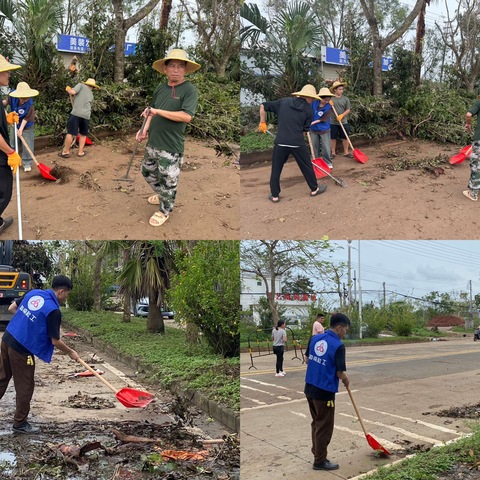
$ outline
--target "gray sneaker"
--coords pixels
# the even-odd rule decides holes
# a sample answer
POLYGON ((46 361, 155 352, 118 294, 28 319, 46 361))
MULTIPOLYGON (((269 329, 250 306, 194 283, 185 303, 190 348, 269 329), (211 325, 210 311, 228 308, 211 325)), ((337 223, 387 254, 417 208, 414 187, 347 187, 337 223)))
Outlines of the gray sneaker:
POLYGON ((41 430, 37 427, 33 426, 27 422, 25 422, 17 426, 13 424, 13 429, 14 433, 28 434, 32 434, 37 433, 41 430))

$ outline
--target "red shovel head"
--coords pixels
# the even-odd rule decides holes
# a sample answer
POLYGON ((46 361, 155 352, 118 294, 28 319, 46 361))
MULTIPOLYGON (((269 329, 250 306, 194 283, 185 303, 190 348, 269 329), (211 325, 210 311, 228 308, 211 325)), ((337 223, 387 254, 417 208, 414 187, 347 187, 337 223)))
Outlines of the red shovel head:
POLYGON ((316 178, 319 179, 327 176, 327 173, 330 173, 331 171, 329 166, 321 157, 312 160, 312 164, 314 165, 314 170, 316 178), (325 169, 325 172, 321 171, 325 169))
POLYGON ((368 443, 370 447, 377 451, 381 451, 387 455, 391 455, 391 453, 376 440, 372 435, 368 434, 366 434, 366 438, 368 443))
POLYGON ((43 177, 50 180, 54 181, 58 180, 53 176, 51 174, 51 169, 45 165, 41 163, 40 163, 37 165, 42 176, 43 177))
POLYGON ((368 156, 359 150, 358 149, 354 149, 353 152, 354 159, 358 162, 364 164, 368 161, 368 156))
POLYGON ((117 398, 125 407, 130 408, 142 408, 147 406, 154 398, 152 394, 145 392, 129 388, 123 388, 116 393, 117 398))
POLYGON ((462 163, 466 158, 466 155, 462 152, 452 156, 449 161, 449 163, 453 165, 462 163))

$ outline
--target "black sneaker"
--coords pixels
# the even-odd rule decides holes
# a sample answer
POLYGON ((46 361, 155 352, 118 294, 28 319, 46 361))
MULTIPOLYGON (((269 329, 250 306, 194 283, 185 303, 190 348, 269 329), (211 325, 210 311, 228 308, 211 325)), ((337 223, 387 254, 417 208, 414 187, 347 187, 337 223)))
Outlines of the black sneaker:
POLYGON ((314 463, 313 465, 313 469, 316 470, 335 470, 339 468, 339 465, 335 463, 330 462, 329 460, 325 460, 325 461, 318 463, 314 463))
POLYGON ((15 433, 28 434, 32 434, 37 433, 41 430, 37 427, 33 426, 27 422, 25 422, 17 426, 13 424, 13 430, 15 433))

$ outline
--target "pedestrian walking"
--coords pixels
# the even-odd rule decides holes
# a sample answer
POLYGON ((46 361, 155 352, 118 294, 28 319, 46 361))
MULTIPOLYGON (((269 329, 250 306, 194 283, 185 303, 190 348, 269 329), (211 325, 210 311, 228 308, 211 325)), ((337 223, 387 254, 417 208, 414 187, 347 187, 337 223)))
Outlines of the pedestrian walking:
MULTIPOLYGON (((33 97, 37 97, 40 91, 30 88, 27 82, 19 82, 16 89, 9 93, 4 103, 5 106, 10 105, 11 112, 15 112, 19 115, 19 120, 17 124, 17 136, 23 138, 32 152, 34 152, 34 104, 33 97)), ((28 150, 22 145, 22 155, 21 153, 22 164, 25 172, 30 172, 32 168, 33 160, 28 150)), ((10 140, 13 145, 15 141, 14 135, 15 133, 12 128, 10 140)))
POLYGON ((330 443, 334 429, 335 395, 338 389, 340 379, 346 388, 349 387, 349 379, 346 373, 346 362, 345 347, 341 340, 345 337, 350 325, 349 317, 341 313, 334 313, 330 319, 330 328, 325 332, 311 337, 307 346, 306 353, 307 366, 304 392, 307 399, 312 419, 311 425, 312 451, 314 457, 313 470, 333 470, 338 469, 339 465, 327 459, 327 448, 330 443))
POLYGON ((65 90, 69 94, 71 99, 73 96, 72 109, 67 122, 67 133, 62 152, 57 155, 63 158, 70 158, 70 149, 74 140, 79 133, 78 157, 83 157, 87 154, 84 150, 89 128, 89 121, 91 117, 92 104, 94 99, 93 90, 99 90, 100 88, 96 83, 95 79, 90 78, 85 82, 80 82, 73 88, 67 86, 65 90))
POLYGON ((353 158, 353 154, 349 152, 349 143, 340 123, 342 123, 344 128, 348 135, 350 135, 350 126, 348 122, 348 116, 351 111, 351 104, 349 98, 344 95, 344 88, 347 84, 339 81, 335 81, 330 88, 330 90, 334 95, 332 99, 333 105, 337 114, 338 115, 331 118, 331 151, 333 158, 336 156, 336 149, 337 139, 341 139, 343 145, 344 157, 353 158))
POLYGON ((286 374, 283 370, 284 348, 287 338, 285 322, 284 320, 279 320, 276 327, 272 331, 273 352, 276 356, 276 377, 282 377, 286 375, 286 374))
POLYGON ((280 202, 280 179, 283 168, 290 155, 294 157, 310 190, 310 196, 314 197, 326 191, 327 185, 318 185, 311 159, 309 150, 306 145, 304 135, 309 130, 313 115, 311 105, 314 100, 320 100, 313 85, 305 85, 300 91, 294 92, 288 97, 269 102, 262 103, 260 107, 260 123, 258 129, 263 133, 267 133, 266 112, 272 112, 277 116, 278 128, 272 158, 272 164, 270 180, 270 191, 269 200, 275 203, 280 202))
POLYGON ((62 317, 60 309, 60 304, 66 301, 73 287, 71 280, 62 274, 53 278, 51 289, 45 290, 33 289, 23 297, 16 300, 10 305, 9 310, 14 316, 9 323, 3 336, 0 346, 0 399, 4 395, 12 376, 14 381, 16 396, 16 407, 13 422, 13 432, 22 434, 37 433, 39 428, 31 425, 27 420, 30 410, 30 404, 34 392, 35 380, 35 356, 50 364, 55 346, 73 360, 78 361, 79 357, 78 353, 66 345, 60 338, 60 328, 62 317))
POLYGON ((168 219, 174 208, 180 172, 184 157, 185 130, 187 125, 193 119, 198 103, 198 92, 191 82, 185 80, 185 76, 194 72, 201 68, 199 64, 189 59, 186 52, 181 49, 172 49, 165 58, 154 62, 153 68, 167 77, 167 81, 159 84, 154 92, 151 107, 144 110, 143 116, 148 116, 144 129, 137 132, 136 140, 143 140, 148 135, 148 140, 141 168, 142 174, 155 193, 148 198, 148 203, 159 206, 159 210, 154 213, 149 220, 149 224, 155 227, 163 225, 168 219))
POLYGON ((323 324, 325 320, 325 316, 324 313, 319 312, 321 313, 318 313, 312 327, 312 336, 322 333, 324 333, 325 330, 323 324))
MULTIPOLYGON (((15 112, 10 112, 7 116, 2 102, 0 102, 0 234, 13 224, 13 218, 2 216, 10 201, 12 196, 13 182, 13 174, 17 174, 17 170, 21 165, 21 158, 9 142, 8 124, 13 125, 19 122, 19 115, 15 112)), ((18 65, 13 64, 0 54, 0 87, 9 87, 10 71, 22 68, 18 65)))
POLYGON ((480 111, 480 99, 476 99, 470 109, 466 114, 465 119, 465 130, 470 134, 472 134, 472 120, 473 116, 477 116, 477 121, 475 130, 473 133, 472 144, 472 151, 470 157, 470 177, 467 190, 463 191, 464 196, 473 201, 477 201, 480 189, 480 123, 478 120, 478 115, 480 111))

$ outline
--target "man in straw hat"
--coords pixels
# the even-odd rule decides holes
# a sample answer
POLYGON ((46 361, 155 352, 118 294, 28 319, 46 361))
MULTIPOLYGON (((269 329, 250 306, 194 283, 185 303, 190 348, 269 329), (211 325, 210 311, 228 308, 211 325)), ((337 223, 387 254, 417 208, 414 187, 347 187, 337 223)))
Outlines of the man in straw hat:
POLYGON ((336 153, 336 149, 337 139, 342 139, 343 148, 345 157, 353 158, 353 154, 349 152, 349 144, 347 139, 340 124, 341 122, 348 135, 350 135, 350 128, 347 117, 351 110, 351 106, 350 101, 347 96, 343 96, 344 88, 347 84, 339 81, 335 81, 330 88, 330 90, 334 95, 332 100, 335 111, 339 116, 333 116, 331 120, 331 148, 332 156, 335 157, 336 153))
MULTIPOLYGON (((32 97, 39 95, 38 90, 33 89, 25 82, 20 82, 15 90, 10 93, 6 100, 4 100, 4 105, 10 105, 11 111, 19 114, 19 121, 17 125, 17 132, 12 132, 12 144, 14 140, 13 134, 17 133, 18 137, 23 137, 31 151, 34 152, 34 105, 32 97)), ((33 160, 29 152, 22 144, 22 162, 25 172, 30 172, 32 167, 33 160)))
POLYGON ((270 181, 271 194, 268 198, 275 203, 280 202, 280 177, 284 166, 290 154, 293 155, 310 189, 310 196, 314 197, 326 191, 326 185, 318 185, 309 152, 305 142, 304 133, 308 131, 312 120, 313 111, 310 104, 315 100, 320 100, 313 85, 305 85, 301 91, 292 93, 292 97, 288 97, 270 102, 264 102, 260 107, 260 118, 259 131, 267 133, 266 112, 272 112, 276 114, 278 119, 278 128, 272 158, 272 165, 270 181))
MULTIPOLYGON (((13 223, 12 217, 3 218, 1 216, 10 202, 12 194, 13 177, 12 172, 16 174, 18 169, 21 165, 21 159, 17 152, 10 146, 9 141, 8 126, 7 122, 12 125, 19 122, 19 118, 18 113, 12 112, 7 115, 5 113, 3 102, 0 102, 0 221, 0 234, 13 223)), ((21 68, 19 65, 15 65, 10 63, 0 54, 0 86, 8 86, 11 71, 21 68)))
POLYGON ((142 164, 142 175, 156 193, 148 198, 148 203, 159 206, 159 210, 154 213, 149 220, 149 224, 156 227, 162 225, 166 222, 174 208, 180 171, 183 160, 185 131, 187 123, 191 122, 196 110, 198 102, 198 94, 196 89, 190 82, 185 80, 185 76, 198 70, 202 66, 197 63, 188 59, 186 51, 180 49, 172 49, 166 57, 153 63, 153 68, 160 73, 166 75, 166 81, 158 85, 153 94, 151 105, 141 114, 148 117, 143 132, 139 129, 136 138, 141 141, 148 135, 148 139, 142 164))
POLYGON ((100 88, 92 77, 85 82, 78 83, 74 88, 67 86, 66 91, 70 96, 70 98, 74 97, 72 104, 72 109, 67 124, 67 134, 62 152, 58 154, 61 158, 66 158, 70 157, 70 148, 75 137, 80 133, 79 144, 78 157, 83 157, 86 153, 84 149, 89 127, 89 122, 91 115, 91 109, 94 97, 92 91, 100 88))

